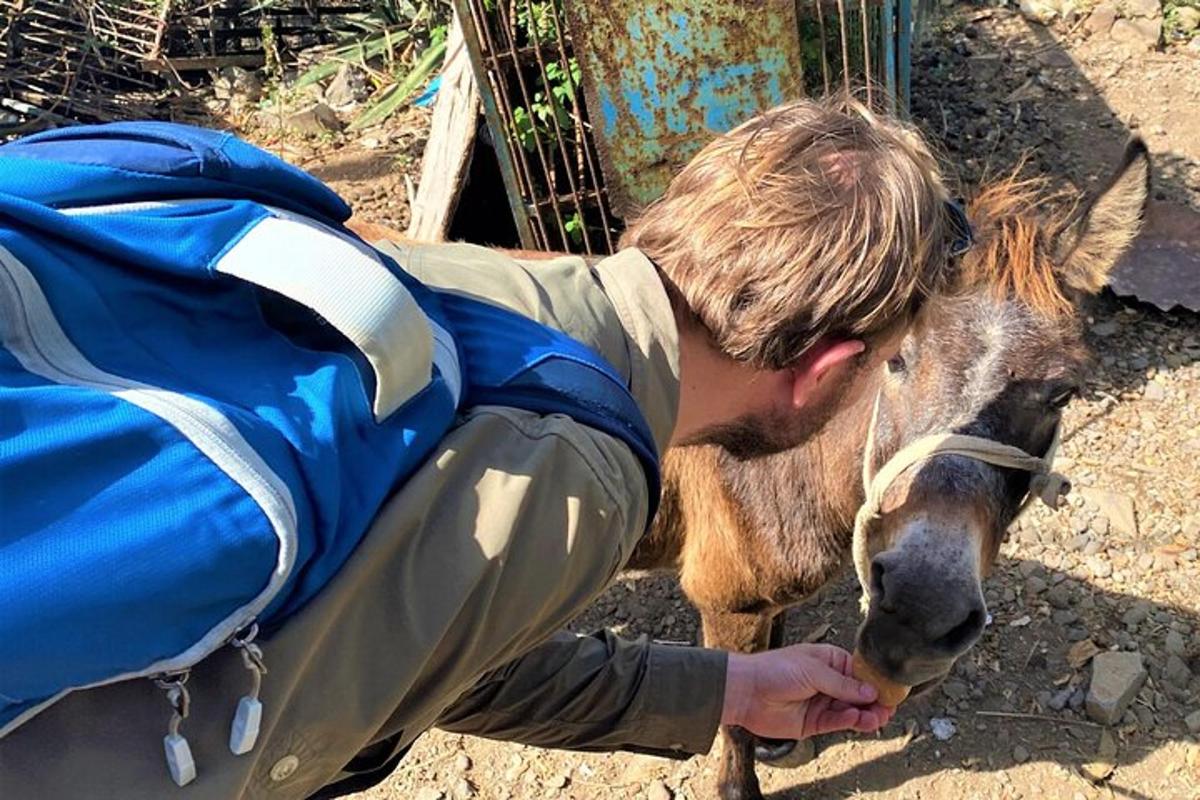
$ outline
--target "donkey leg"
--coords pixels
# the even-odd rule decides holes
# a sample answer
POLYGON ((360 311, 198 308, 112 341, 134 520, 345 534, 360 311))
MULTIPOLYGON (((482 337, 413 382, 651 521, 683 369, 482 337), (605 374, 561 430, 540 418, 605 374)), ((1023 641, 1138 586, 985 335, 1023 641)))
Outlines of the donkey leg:
MULTIPOLYGON (((798 743, 796 739, 776 739, 764 737, 755 737, 756 741, 754 749, 755 758, 760 762, 778 765, 790 756, 796 748, 798 743)), ((784 645, 784 631, 786 623, 786 608, 773 618, 770 625, 768 649, 778 649, 784 645)))
MULTIPOLYGON (((756 739, 751 733, 739 727, 722 726, 719 741, 718 793, 721 800, 761 800, 762 794, 755 771, 754 748, 756 739)), ((764 614, 743 614, 701 611, 705 646, 746 653, 763 650, 768 643, 772 617, 764 614)))

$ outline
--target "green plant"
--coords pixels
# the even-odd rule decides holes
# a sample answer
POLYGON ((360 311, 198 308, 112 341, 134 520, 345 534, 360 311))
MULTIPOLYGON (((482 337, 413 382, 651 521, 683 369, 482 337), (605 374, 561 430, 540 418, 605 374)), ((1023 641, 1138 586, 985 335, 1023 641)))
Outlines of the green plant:
POLYGON ((444 34, 425 50, 417 62, 400 81, 390 85, 360 114, 350 123, 349 130, 356 130, 376 124, 385 120, 405 103, 430 77, 440 65, 446 49, 446 40, 444 34))
MULTIPOLYGON (((333 77, 344 64, 355 64, 369 75, 376 92, 348 128, 355 130, 383 122, 404 105, 439 69, 444 56, 451 9, 450 0, 375 0, 368 12, 342 17, 333 46, 297 78, 293 88, 300 89, 333 77)), ((262 0, 258 8, 268 7, 279 0, 262 0)))
POLYGON ((571 58, 566 69, 558 61, 546 64, 545 79, 539 81, 540 89, 536 90, 529 107, 518 106, 512 111, 515 133, 522 147, 528 151, 533 151, 536 145, 535 134, 544 141, 555 142, 557 133, 554 123, 564 132, 574 130, 574 119, 571 113, 573 107, 575 92, 581 81, 581 70, 576 59, 571 58))
POLYGON ((1200 0, 1164 0, 1163 4, 1164 24, 1164 33, 1167 39, 1176 38, 1189 38, 1193 35, 1200 35, 1200 29, 1184 25, 1182 9, 1189 8, 1200 12, 1200 0))
POLYGON ((577 245, 582 243, 584 234, 584 224, 580 214, 577 210, 565 221, 564 226, 566 232, 572 243, 577 245))

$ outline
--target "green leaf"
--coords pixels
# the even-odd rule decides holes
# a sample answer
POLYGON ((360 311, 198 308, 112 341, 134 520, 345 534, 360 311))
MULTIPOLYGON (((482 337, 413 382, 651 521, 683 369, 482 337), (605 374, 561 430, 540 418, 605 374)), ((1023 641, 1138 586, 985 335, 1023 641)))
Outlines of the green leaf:
POLYGON ((349 130, 358 130, 384 121, 403 105, 417 89, 423 86, 440 65, 446 49, 446 42, 444 40, 428 47, 410 71, 402 80, 388 88, 376 102, 367 108, 348 125, 349 130))

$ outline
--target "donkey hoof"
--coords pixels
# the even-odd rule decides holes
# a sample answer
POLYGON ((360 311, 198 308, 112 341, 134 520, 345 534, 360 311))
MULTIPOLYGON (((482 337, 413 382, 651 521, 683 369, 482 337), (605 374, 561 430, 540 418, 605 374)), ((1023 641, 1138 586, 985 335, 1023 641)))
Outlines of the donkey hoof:
POLYGON ((773 739, 756 737, 755 756, 757 761, 770 764, 776 767, 797 767, 807 763, 815 757, 815 748, 811 739, 799 741, 792 739, 773 739))
POLYGON ((756 780, 751 783, 740 783, 736 781, 727 781, 719 783, 718 792, 719 800, 763 800, 763 796, 756 780))
POLYGON ((794 739, 777 739, 762 737, 756 737, 754 750, 756 761, 771 763, 787 757, 796 748, 798 741, 794 739))

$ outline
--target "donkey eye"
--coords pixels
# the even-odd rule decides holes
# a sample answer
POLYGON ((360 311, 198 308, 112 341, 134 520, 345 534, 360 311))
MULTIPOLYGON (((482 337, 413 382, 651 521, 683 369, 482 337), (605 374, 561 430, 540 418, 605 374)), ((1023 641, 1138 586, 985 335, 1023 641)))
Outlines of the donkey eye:
POLYGON ((887 360, 886 365, 889 373, 896 374, 906 371, 907 367, 906 361, 902 355, 898 354, 887 360))

